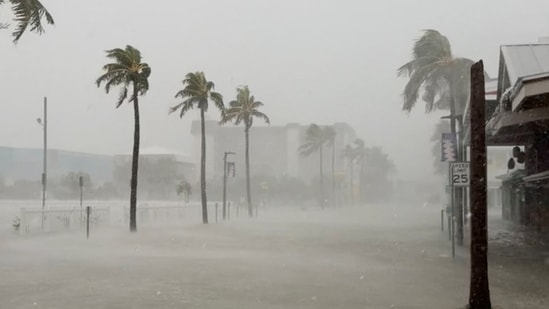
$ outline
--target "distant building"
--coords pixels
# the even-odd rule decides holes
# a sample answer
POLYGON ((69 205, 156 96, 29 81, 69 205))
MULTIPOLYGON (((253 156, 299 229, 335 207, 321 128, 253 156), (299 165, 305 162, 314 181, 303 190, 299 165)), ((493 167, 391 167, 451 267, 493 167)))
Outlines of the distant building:
MULTIPOLYGON (((48 149, 47 156, 47 168, 48 178, 54 178, 59 177, 70 172, 80 172, 89 174, 95 183, 101 183, 113 180, 113 163, 112 156, 85 153, 53 149, 48 149)), ((17 180, 40 180, 43 170, 43 149, 0 147, 0 174, 6 182, 11 182, 17 180)))
MULTIPOLYGON (((299 155, 298 147, 303 144, 308 126, 294 123, 281 126, 253 126, 250 130, 250 166, 252 175, 279 176, 295 177, 306 181, 310 181, 319 175, 319 154, 315 153, 305 158, 299 155)), ((216 121, 206 121, 206 179, 221 178, 223 174, 223 160, 224 152, 232 152, 236 154, 228 156, 228 161, 234 161, 236 165, 236 173, 243 176, 245 172, 245 144, 244 127, 231 125, 220 126, 216 121)), ((345 123, 336 123, 332 126, 336 129, 335 152, 335 168, 338 174, 344 175, 346 164, 342 155, 345 145, 354 143, 355 137, 355 131, 351 126, 345 123)), ((193 137, 193 160, 196 167, 196 175, 198 179, 200 171, 201 139, 200 121, 193 121, 191 128, 191 133, 193 137)), ((326 177, 331 174, 331 147, 325 147, 323 165, 326 177)))
MULTIPOLYGON (((105 155, 85 153, 54 149, 48 149, 47 156, 47 171, 49 179, 56 178, 72 172, 80 172, 89 174, 93 182, 97 184, 114 181, 114 173, 116 166, 125 163, 131 162, 131 154, 115 155, 105 155)), ((17 180, 40 180, 43 169, 43 149, 37 149, 4 147, 0 147, 0 175, 7 182, 11 182, 17 180)), ((175 152, 170 150, 157 147, 145 148, 140 150, 140 156, 141 160, 145 159, 151 162, 156 162, 160 160, 169 160, 174 162, 175 166, 175 172, 190 178, 189 181, 194 181, 195 168, 189 156, 175 152)))

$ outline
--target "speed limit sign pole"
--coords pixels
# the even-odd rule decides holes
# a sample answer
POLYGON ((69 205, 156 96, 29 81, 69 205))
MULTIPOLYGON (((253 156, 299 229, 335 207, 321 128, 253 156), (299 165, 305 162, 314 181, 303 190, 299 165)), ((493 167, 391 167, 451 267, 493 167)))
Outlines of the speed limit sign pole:
POLYGON ((453 166, 451 161, 449 165, 449 174, 450 192, 450 196, 451 214, 450 218, 451 218, 449 227, 451 235, 451 245, 452 257, 454 260, 455 256, 455 222, 454 218, 455 210, 454 186, 453 177, 453 166))
POLYGON ((468 187, 470 180, 470 175, 469 162, 449 162, 450 169, 449 173, 450 177, 451 195, 452 219, 452 256, 455 257, 455 244, 454 221, 455 215, 454 208, 455 206, 454 187, 468 187))

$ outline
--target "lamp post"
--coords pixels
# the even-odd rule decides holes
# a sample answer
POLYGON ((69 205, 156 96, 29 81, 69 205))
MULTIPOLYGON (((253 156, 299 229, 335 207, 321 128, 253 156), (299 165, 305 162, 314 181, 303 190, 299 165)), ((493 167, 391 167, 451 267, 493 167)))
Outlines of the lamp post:
POLYGON ((42 185, 42 214, 41 225, 42 231, 44 228, 44 216, 46 201, 47 179, 47 97, 45 97, 43 102, 44 106, 43 110, 44 112, 44 116, 43 120, 40 118, 37 119, 37 121, 43 128, 43 162, 42 185))
POLYGON ((222 212, 223 220, 227 219, 226 218, 226 193, 227 173, 227 156, 231 154, 236 154, 233 152, 224 152, 223 164, 224 168, 223 188, 223 203, 222 212))

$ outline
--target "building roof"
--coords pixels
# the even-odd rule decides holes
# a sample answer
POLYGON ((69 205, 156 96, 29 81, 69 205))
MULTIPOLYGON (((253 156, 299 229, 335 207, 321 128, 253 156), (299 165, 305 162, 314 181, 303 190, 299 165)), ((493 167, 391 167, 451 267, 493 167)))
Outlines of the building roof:
POLYGON ((521 78, 539 74, 549 72, 549 44, 526 44, 522 45, 504 45, 500 47, 502 60, 504 61, 509 78, 510 85, 513 86, 521 78))

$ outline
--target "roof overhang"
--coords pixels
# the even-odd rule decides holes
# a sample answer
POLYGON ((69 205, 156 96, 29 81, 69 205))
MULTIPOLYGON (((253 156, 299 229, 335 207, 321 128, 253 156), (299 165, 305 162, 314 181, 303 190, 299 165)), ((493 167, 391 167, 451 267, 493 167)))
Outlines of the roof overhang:
POLYGON ((518 81, 513 90, 511 100, 512 111, 516 112, 522 110, 538 106, 543 103, 547 103, 549 99, 549 73, 544 73, 523 78, 518 81))
POLYGON ((549 181, 549 170, 546 171, 530 175, 523 178, 524 181, 527 182, 547 181, 549 181))
POLYGON ((527 172, 523 169, 518 169, 511 172, 494 177, 503 181, 516 180, 522 180, 526 173, 527 172))

